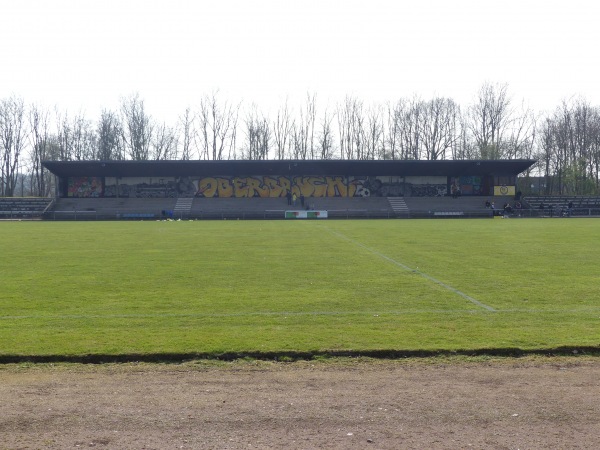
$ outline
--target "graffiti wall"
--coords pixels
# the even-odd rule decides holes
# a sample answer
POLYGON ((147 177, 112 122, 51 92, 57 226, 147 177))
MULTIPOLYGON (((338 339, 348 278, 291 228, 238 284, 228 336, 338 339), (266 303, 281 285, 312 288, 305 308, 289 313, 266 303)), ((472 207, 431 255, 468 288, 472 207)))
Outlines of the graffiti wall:
POLYGON ((413 176, 405 178, 405 195, 413 197, 437 197, 446 196, 448 193, 448 178, 445 176, 413 176))
POLYGON ((142 198, 164 198, 187 197, 193 197, 197 191, 197 185, 193 180, 188 177, 141 178, 118 178, 106 178, 105 182, 104 197, 116 197, 125 198, 129 197, 142 198))
POLYGON ((102 178, 98 177, 68 177, 67 196, 70 197, 103 197, 103 185, 102 178))
POLYGON ((199 179, 197 197, 233 197, 237 198, 260 197, 264 198, 271 197, 285 197, 288 191, 298 196, 303 195, 307 197, 350 197, 364 195, 363 186, 359 179, 349 183, 346 177, 338 176, 297 176, 293 177, 277 176, 251 176, 247 177, 207 177, 199 179))
POLYGON ((482 195, 482 178, 478 176, 463 176, 459 177, 450 177, 451 194, 460 193, 460 195, 482 195))
POLYGON ((276 176, 245 176, 239 177, 225 176, 203 177, 155 177, 151 178, 129 177, 108 177, 104 179, 97 177, 76 177, 68 179, 68 197, 168 198, 185 197, 224 198, 285 198, 288 191, 299 196, 318 198, 333 197, 391 197, 404 196, 427 197, 444 196, 460 188, 463 195, 481 195, 481 177, 408 177, 392 176, 378 177, 356 176, 276 176))
POLYGON ((372 196, 379 197, 390 197, 403 196, 404 194, 405 184, 402 177, 353 177, 350 181, 350 185, 355 186, 354 190, 353 197, 368 197, 372 196))
POLYGON ((285 197, 288 191, 299 196, 322 198, 327 197, 362 197, 387 195, 395 188, 375 178, 363 177, 324 176, 250 176, 244 177, 217 176, 211 177, 192 178, 188 177, 140 178, 106 178, 104 186, 104 197, 166 198, 164 197, 247 198, 258 197, 262 198, 275 197, 285 197))
POLYGON ((300 196, 320 198, 329 197, 359 197, 382 196, 403 196, 403 183, 401 177, 364 177, 356 176, 352 177, 334 176, 296 176, 292 177, 278 176, 252 176, 248 177, 211 177, 201 178, 198 183, 197 197, 235 197, 239 198, 250 197, 285 197, 288 190, 293 194, 300 196))

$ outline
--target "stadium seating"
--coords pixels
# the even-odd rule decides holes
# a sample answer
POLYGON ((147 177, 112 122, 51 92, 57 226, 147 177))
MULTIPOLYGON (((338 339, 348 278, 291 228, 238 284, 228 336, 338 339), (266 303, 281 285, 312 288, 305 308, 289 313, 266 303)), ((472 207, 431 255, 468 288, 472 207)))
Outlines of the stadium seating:
MULTIPOLYGON (((493 211, 485 206, 485 201, 494 202, 496 214, 501 214, 504 203, 515 204, 514 198, 510 196, 471 197, 465 196, 455 198, 445 197, 403 197, 307 198, 303 208, 298 199, 295 205, 287 205, 286 198, 189 198, 185 199, 169 198, 59 198, 43 217, 58 220, 170 219, 284 219, 286 210, 314 209, 328 211, 329 218, 444 218, 477 217, 488 218, 493 216, 493 211)), ((522 211, 513 210, 512 216, 537 217, 547 217, 551 215, 549 205, 553 206, 552 215, 558 217, 565 212, 569 201, 573 202, 573 215, 583 216, 600 215, 600 197, 590 196, 541 196, 522 198, 522 211), (545 209, 538 209, 543 202, 545 209)), ((34 213, 28 213, 21 199, 17 200, 4 199, 13 203, 4 203, 0 214, 16 217, 17 211, 25 211, 24 214, 40 215, 50 201, 44 198, 34 213)))
MULTIPOLYGON (((127 219, 131 220, 166 219, 284 219, 285 211, 307 209, 327 211, 330 218, 447 218, 470 217, 492 217, 492 211, 485 208, 485 197, 472 197, 464 196, 459 198, 445 197, 403 197, 307 198, 303 208, 298 199, 295 205, 288 205, 286 198, 189 198, 185 199, 169 198, 59 198, 45 217, 52 220, 104 220, 127 219)), ((489 197, 495 204, 498 211, 505 202, 514 203, 512 197, 489 197)))
POLYGON ((537 211, 540 216, 557 216, 564 215, 568 209, 568 204, 572 202, 573 208, 570 215, 577 216, 596 216, 600 215, 600 196, 528 196, 523 199, 523 204, 532 211, 537 211))
POLYGON ((173 211, 177 200, 170 198, 58 198, 52 209, 47 212, 44 217, 48 219, 57 220, 102 220, 125 219, 157 219, 163 216, 162 211, 173 211))
POLYGON ((0 219, 29 219, 40 218, 43 216, 44 212, 52 204, 52 199, 46 198, 37 198, 33 197, 29 198, 3 197, 0 200, 0 219))

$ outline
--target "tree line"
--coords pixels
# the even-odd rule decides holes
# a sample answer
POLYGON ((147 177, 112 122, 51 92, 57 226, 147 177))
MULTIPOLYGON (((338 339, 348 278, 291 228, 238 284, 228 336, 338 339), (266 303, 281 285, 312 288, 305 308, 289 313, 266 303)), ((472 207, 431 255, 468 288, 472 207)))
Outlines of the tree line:
POLYGON ((185 109, 173 125, 155 119, 147 109, 143 98, 136 94, 122 98, 118 109, 102 111, 97 119, 91 120, 82 113, 72 115, 33 104, 28 105, 18 95, 0 99, 0 196, 28 195, 48 196, 53 188, 50 175, 42 166, 43 160, 219 160, 314 159, 391 160, 504 159, 534 158, 539 162, 526 174, 545 177, 544 194, 598 194, 600 190, 600 108, 580 99, 565 100, 550 114, 542 115, 513 100, 506 84, 484 83, 471 104, 462 107, 449 97, 407 98, 383 104, 367 104, 359 98, 348 96, 334 107, 319 108, 317 95, 308 93, 303 104, 292 107, 286 102, 274 112, 265 115, 256 104, 247 106, 222 98, 217 91, 203 96, 197 105, 185 109))

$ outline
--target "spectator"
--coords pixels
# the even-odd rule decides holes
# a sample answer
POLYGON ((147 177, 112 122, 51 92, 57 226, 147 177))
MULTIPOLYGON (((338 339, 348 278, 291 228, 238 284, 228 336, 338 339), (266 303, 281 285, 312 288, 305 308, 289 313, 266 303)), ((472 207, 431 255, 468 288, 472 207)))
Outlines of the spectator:
POLYGON ((491 204, 488 198, 485 203, 485 207, 488 208, 492 207, 491 206, 491 204))
POLYGON ((518 201, 516 201, 515 204, 516 213, 518 217, 521 217, 521 212, 522 206, 520 202, 518 201))

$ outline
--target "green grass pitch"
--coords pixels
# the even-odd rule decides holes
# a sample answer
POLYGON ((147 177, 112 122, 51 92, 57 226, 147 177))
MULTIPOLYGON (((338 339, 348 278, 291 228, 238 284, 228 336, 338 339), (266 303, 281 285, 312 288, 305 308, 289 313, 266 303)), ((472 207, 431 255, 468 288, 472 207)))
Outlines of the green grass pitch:
POLYGON ((598 347, 600 343, 600 222, 593 219, 526 219, 518 220, 389 220, 74 222, 0 222, 0 356, 76 355, 253 354, 280 352, 460 351, 513 348, 526 350, 574 346, 598 347))

